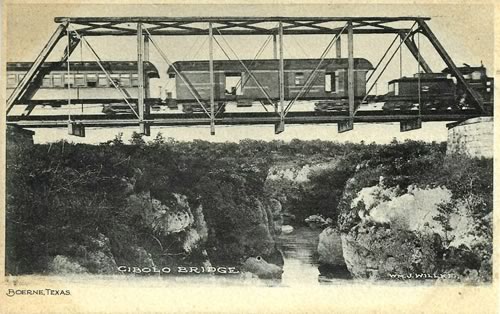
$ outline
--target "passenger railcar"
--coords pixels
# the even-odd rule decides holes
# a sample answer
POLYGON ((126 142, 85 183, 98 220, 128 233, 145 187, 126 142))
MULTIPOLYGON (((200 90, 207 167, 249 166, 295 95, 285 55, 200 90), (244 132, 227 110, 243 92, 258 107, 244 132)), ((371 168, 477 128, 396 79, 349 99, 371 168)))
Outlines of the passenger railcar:
MULTIPOLYGON (((68 76, 67 63, 46 62, 41 67, 48 68, 49 72, 44 76, 40 87, 33 96, 32 99, 47 105, 61 104, 60 100, 66 100, 69 96, 73 100, 77 100, 93 101, 106 103, 115 100, 118 102, 124 102, 120 92, 116 90, 99 65, 95 62, 70 62, 70 72, 68 76)), ((110 62, 102 62, 103 66, 117 85, 119 85, 128 97, 133 98, 137 98, 138 85, 137 62, 131 61, 112 61, 110 62)), ((19 83, 31 66, 29 62, 7 63, 7 94, 9 95, 19 83)), ((149 80, 153 78, 159 78, 159 73, 156 67, 150 62, 144 62, 145 86, 149 86, 149 80)))
MULTIPOLYGON (((247 105, 254 101, 261 101, 268 102, 268 97, 274 101, 279 100, 279 60, 266 60, 217 60, 213 61, 214 71, 214 97, 219 106, 229 102, 236 102, 241 105, 247 105), (248 74, 245 67, 251 72, 260 85, 248 74), (260 86, 266 91, 267 95, 262 92, 260 86)), ((173 63, 167 70, 169 77, 175 79, 176 102, 183 104, 183 112, 189 112, 201 109, 191 91, 195 92, 198 99, 207 102, 210 97, 210 83, 209 61, 181 61, 173 63), (179 72, 182 77, 181 79, 175 70, 179 72)), ((313 81, 296 100, 327 100, 333 102, 347 103, 347 81, 348 58, 342 58, 323 60, 313 81)), ((305 85, 308 78, 321 61, 318 59, 284 59, 284 99, 288 101, 296 98, 305 85)), ((354 93, 357 100, 362 99, 366 93, 366 73, 374 68, 368 60, 360 58, 354 58, 354 93)))

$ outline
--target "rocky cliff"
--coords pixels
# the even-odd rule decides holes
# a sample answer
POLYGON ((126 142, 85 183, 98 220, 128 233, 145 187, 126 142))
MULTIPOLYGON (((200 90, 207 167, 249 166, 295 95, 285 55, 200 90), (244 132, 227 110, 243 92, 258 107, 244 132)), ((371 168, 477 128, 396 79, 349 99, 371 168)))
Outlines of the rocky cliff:
MULTIPOLYGON (((444 185, 431 187, 431 182, 425 186, 411 185, 404 187, 387 183, 389 178, 379 177, 378 184, 359 188, 359 176, 355 175, 347 183, 343 201, 343 211, 339 218, 339 226, 341 230, 343 256, 350 272, 356 278, 367 278, 401 280, 412 279, 431 279, 478 282, 491 280, 492 242, 491 200, 487 190, 475 193, 471 188, 463 195, 452 182, 447 182, 452 191, 444 185)), ((469 173, 469 184, 473 183, 477 174, 469 173)))
MULTIPOLYGON (((324 174, 329 174, 329 171, 334 170, 338 162, 338 159, 332 158, 309 159, 303 158, 278 159, 274 161, 268 172, 265 183, 265 190, 269 197, 279 203, 282 208, 285 224, 290 225, 299 225, 304 223, 304 219, 312 215, 320 214, 325 215, 331 211, 329 207, 334 200, 331 199, 333 195, 326 187, 330 182, 324 182, 324 174)), ((332 176, 329 180, 335 180, 332 176)))
POLYGON ((9 183, 7 220, 8 250, 7 272, 12 274, 33 273, 86 273, 115 274, 127 267, 126 273, 132 268, 193 267, 231 267, 239 271, 257 272, 256 276, 280 278, 283 259, 276 245, 275 238, 282 228, 281 203, 262 194, 267 168, 259 166, 264 162, 232 157, 217 158, 207 164, 206 159, 214 157, 204 151, 186 153, 191 147, 181 147, 179 153, 167 145, 136 145, 128 146, 114 142, 108 145, 97 146, 62 144, 23 146, 9 152, 9 183), (265 261, 264 268, 248 267, 256 259, 265 261))

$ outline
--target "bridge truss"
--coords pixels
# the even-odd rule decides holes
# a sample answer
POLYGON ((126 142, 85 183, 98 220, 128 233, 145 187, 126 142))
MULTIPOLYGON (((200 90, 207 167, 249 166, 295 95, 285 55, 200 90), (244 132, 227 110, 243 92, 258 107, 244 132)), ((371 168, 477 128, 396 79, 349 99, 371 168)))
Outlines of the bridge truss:
POLYGON ((401 132, 419 128, 424 121, 456 121, 478 116, 492 114, 475 90, 469 85, 445 49, 427 24, 429 17, 58 17, 54 19, 59 25, 28 71, 7 100, 7 114, 16 105, 28 106, 22 115, 7 115, 8 124, 31 128, 61 127, 67 126, 71 134, 83 136, 86 126, 103 127, 139 126, 142 134, 150 135, 150 126, 185 125, 210 125, 211 134, 215 134, 215 125, 256 124, 274 124, 276 133, 284 132, 285 123, 337 123, 339 132, 352 131, 354 122, 401 122, 401 132), (420 112, 392 113, 377 111, 358 111, 354 99, 354 69, 353 44, 355 35, 372 35, 393 34, 400 39, 400 47, 404 43, 424 72, 431 73, 431 69, 420 53, 415 37, 421 34, 426 37, 473 102, 474 110, 459 112, 420 112), (67 46, 59 60, 61 65, 67 61, 75 48, 89 36, 137 36, 138 98, 125 101, 137 103, 137 113, 112 116, 82 114, 73 116, 70 120, 64 115, 31 115, 37 102, 31 99, 41 84, 43 76, 51 70, 41 66, 61 39, 66 38, 67 46), (213 42, 216 36, 248 36, 252 35, 272 35, 274 45, 274 57, 279 60, 279 99, 269 99, 275 103, 275 111, 263 113, 225 113, 216 111, 214 96, 213 42), (341 57, 341 35, 347 35, 348 81, 348 110, 341 112, 289 112, 294 102, 285 103, 284 86, 284 56, 283 37, 291 35, 318 35, 334 35, 336 57, 341 57), (209 46, 210 100, 199 101, 205 112, 188 115, 182 114, 158 114, 149 112, 147 88, 144 84, 143 62, 149 59, 150 42, 157 48, 165 61, 171 63, 154 41, 155 36, 208 36, 209 46))

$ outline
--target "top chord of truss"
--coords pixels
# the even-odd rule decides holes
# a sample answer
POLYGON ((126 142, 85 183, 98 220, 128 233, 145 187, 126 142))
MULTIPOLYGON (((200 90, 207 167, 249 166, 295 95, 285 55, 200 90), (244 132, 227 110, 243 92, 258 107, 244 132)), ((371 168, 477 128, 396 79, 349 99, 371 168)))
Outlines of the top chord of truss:
POLYGON ((351 22, 353 26, 353 33, 361 34, 394 33, 409 30, 396 23, 401 22, 430 20, 430 17, 56 17, 54 22, 61 23, 67 22, 78 28, 79 34, 87 36, 131 36, 137 34, 136 23, 144 24, 144 28, 152 35, 205 35, 209 33, 208 23, 212 23, 212 27, 216 28, 222 35, 255 35, 276 34, 278 29, 275 23, 283 23, 283 34, 335 34, 341 32, 342 28, 337 22, 351 22))

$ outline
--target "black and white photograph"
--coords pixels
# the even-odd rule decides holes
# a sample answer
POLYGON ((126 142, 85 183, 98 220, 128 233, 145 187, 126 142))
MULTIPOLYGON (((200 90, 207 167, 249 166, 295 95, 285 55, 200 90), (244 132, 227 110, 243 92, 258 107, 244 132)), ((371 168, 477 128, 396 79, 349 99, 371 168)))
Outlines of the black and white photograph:
POLYGON ((494 170, 495 36, 495 4, 458 2, 390 4, 224 3, 48 3, 5 1, 3 16, 2 86, 4 153, 2 294, 6 313, 51 312, 71 313, 90 312, 268 313, 403 312, 426 312, 424 306, 437 313, 495 313, 494 228, 494 170), (438 293, 445 290, 458 301, 446 305, 438 293), (377 298, 364 297, 370 290, 388 289, 377 298), (84 304, 85 299, 98 298, 100 302, 84 304), (193 305, 202 300, 208 307, 193 305))

